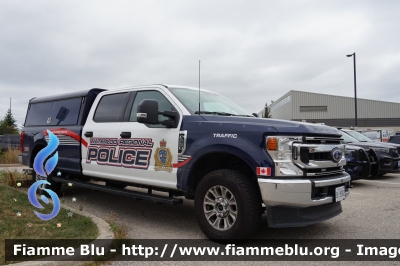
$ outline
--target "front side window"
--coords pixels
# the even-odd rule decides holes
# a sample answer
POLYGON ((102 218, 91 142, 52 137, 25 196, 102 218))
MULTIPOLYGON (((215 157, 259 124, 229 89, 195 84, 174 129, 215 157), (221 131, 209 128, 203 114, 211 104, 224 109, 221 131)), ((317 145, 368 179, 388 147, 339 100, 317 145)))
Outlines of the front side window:
POLYGON ((112 94, 103 96, 100 101, 95 112, 94 117, 94 121, 97 122, 118 122, 120 121, 120 117, 124 107, 124 103, 128 93, 120 93, 116 94, 112 94))
POLYGON ((358 142, 358 140, 345 133, 343 133, 341 137, 344 141, 346 143, 351 143, 358 142))
POLYGON ((360 133, 355 131, 344 131, 348 134, 351 135, 351 136, 359 141, 364 142, 371 142, 372 140, 360 133))
MULTIPOLYGON (((166 111, 170 111, 175 110, 171 103, 168 101, 164 95, 157 91, 138 91, 137 93, 132 107, 129 121, 132 122, 137 122, 137 108, 140 103, 145 99, 147 99, 156 100, 158 103, 158 107, 160 112, 166 111)), ((162 115, 159 115, 157 119, 161 122, 165 120, 168 120, 168 118, 162 115)))

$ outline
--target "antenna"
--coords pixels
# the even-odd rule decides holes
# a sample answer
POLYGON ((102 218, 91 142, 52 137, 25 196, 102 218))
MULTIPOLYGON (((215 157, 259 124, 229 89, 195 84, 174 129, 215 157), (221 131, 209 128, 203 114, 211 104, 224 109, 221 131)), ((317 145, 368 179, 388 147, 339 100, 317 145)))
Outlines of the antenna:
POLYGON ((199 116, 201 114, 200 111, 200 62, 201 62, 199 59, 199 116))

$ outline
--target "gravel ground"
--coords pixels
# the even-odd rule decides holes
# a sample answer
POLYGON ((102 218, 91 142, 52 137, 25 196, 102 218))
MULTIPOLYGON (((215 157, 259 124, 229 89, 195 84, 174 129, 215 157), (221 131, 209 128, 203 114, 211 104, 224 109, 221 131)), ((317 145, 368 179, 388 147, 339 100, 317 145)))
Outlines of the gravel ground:
MULTIPOLYGON (((400 239, 400 174, 391 174, 371 180, 360 180, 355 182, 349 197, 342 202, 343 210, 342 214, 328 221, 306 227, 279 229, 266 227, 266 217, 263 217, 263 225, 254 238, 259 239, 400 239)), ((183 204, 175 206, 161 205, 146 201, 138 201, 126 197, 75 187, 63 187, 62 192, 65 204, 78 208, 82 206, 83 210, 105 219, 109 216, 111 212, 115 213, 119 221, 128 227, 128 238, 135 239, 205 239, 195 220, 193 202, 185 199, 183 204), (77 202, 72 202, 72 197, 76 198, 77 202)), ((140 265, 152 265, 156 264, 171 265, 181 264, 190 265, 200 265, 204 262, 135 262, 140 265)), ((307 262, 307 265, 331 265, 333 262, 307 262)), ((280 262, 279 265, 301 265, 304 263, 294 262, 280 262)), ((128 265, 133 263, 115 261, 110 265, 128 265)), ((259 262, 240 262, 240 264, 262 264, 259 262)), ((388 262, 374 262, 374 264, 388 265, 388 262)), ((344 265, 353 264, 355 262, 338 262, 344 265)), ((222 264, 215 262, 206 262, 210 265, 222 264)), ((366 265, 365 261, 355 264, 366 265)), ((225 264, 232 264, 232 262, 226 262, 225 264)))
MULTIPOLYGON (((280 229, 266 227, 266 217, 263 217, 263 225, 254 238, 261 239, 400 239, 400 174, 389 174, 375 179, 355 181, 348 198, 342 202, 343 213, 337 217, 321 223, 305 227, 280 229)), ((83 188, 63 186, 60 198, 67 205, 83 210, 106 220, 113 212, 119 222, 125 224, 128 230, 128 238, 133 239, 205 239, 195 220, 193 202, 185 199, 183 204, 174 206, 166 205, 160 205, 147 201, 138 201, 130 198, 83 188), (74 196, 77 202, 71 201, 74 196)), ((328 265, 335 263, 346 265, 365 265, 367 262, 286 262, 279 262, 279 265, 328 265)), ((152 265, 156 264, 171 265, 183 264, 188 265, 203 265, 205 262, 134 262, 138 265, 152 265)), ((110 265, 130 265, 133 263, 114 261, 110 265)), ((232 264, 232 262, 207 262, 208 265, 232 264)), ((238 264, 246 264, 257 265, 265 262, 242 262, 238 264)), ((388 265, 388 262, 373 262, 373 264, 388 265)), ((400 265, 398 262, 390 262, 391 265, 395 264, 400 265)), ((273 261, 268 264, 275 264, 273 261)))
MULTIPOLYGON (((315 238, 338 239, 400 239, 400 175, 393 174, 370 180, 361 180, 353 182, 354 186, 351 190, 350 196, 342 202, 343 214, 324 222, 306 227, 277 229, 266 227, 266 217, 263 217, 263 225, 254 238, 261 239, 294 239, 311 239, 315 238)), ((134 239, 205 239, 195 220, 193 202, 185 199, 183 204, 174 206, 166 205, 160 205, 147 201, 139 201, 123 196, 76 187, 63 186, 60 199, 64 199, 65 204, 76 208, 83 207, 83 210, 105 219, 113 212, 117 216, 119 221, 128 227, 128 237, 134 239), (72 197, 76 197, 76 202, 72 202, 72 197)))

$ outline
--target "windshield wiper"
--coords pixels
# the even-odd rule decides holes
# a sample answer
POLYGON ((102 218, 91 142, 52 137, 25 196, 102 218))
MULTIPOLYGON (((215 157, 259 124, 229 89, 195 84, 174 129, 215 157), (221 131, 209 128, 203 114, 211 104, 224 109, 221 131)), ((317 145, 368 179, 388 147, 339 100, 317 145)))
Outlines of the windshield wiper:
POLYGON ((211 114, 216 115, 231 116, 238 116, 238 115, 225 112, 208 111, 207 111, 195 111, 195 114, 211 114))

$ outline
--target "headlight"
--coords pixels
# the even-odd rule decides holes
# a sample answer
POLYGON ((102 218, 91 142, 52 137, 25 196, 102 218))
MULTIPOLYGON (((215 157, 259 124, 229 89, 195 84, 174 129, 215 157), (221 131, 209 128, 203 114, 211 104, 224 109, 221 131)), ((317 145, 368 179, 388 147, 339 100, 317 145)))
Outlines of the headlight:
POLYGON ((369 147, 369 148, 374 150, 376 152, 389 153, 389 148, 381 148, 369 147))
POLYGON ((302 137, 284 136, 276 136, 272 137, 267 137, 266 143, 266 149, 269 154, 273 160, 275 164, 275 176, 298 175, 303 175, 303 171, 293 164, 292 158, 297 156, 296 149, 294 155, 292 152, 292 143, 295 141, 300 141, 302 137))

